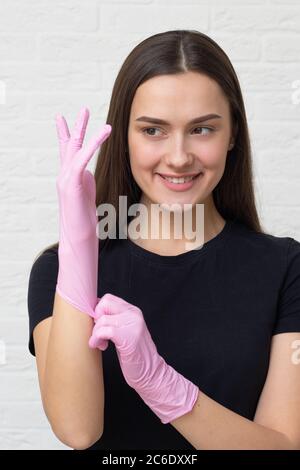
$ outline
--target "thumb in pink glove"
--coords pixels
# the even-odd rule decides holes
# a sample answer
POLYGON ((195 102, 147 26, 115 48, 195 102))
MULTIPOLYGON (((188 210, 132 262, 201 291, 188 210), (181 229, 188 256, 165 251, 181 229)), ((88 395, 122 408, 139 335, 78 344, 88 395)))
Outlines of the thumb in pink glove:
POLYGON ((198 396, 199 390, 197 386, 170 367, 159 354, 144 320, 142 312, 139 308, 112 294, 105 294, 97 305, 95 311, 95 324, 89 342, 89 347, 103 349, 102 340, 112 340, 115 345, 122 372, 128 385, 135 389, 142 399, 160 419, 163 424, 170 422, 192 410, 198 396))
POLYGON ((56 122, 60 151, 60 169, 56 184, 59 203, 59 246, 58 250, 59 268, 56 289, 60 296, 80 311, 94 317, 94 309, 98 301, 97 292, 98 252, 99 242, 96 230, 97 226, 96 203, 96 187, 94 177, 89 171, 85 169, 89 161, 105 139, 110 135, 111 125, 104 125, 98 133, 94 135, 86 147, 82 148, 83 141, 89 117, 89 112, 87 108, 82 108, 77 119, 74 129, 71 136, 65 118, 59 114, 56 118, 56 122))

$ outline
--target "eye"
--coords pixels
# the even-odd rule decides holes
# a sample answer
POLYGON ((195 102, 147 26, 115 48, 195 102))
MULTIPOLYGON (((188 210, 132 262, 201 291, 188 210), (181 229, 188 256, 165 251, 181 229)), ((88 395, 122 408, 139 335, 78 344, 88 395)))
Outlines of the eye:
MULTIPOLYGON (((146 131, 155 129, 155 130, 160 128, 151 127, 146 128, 142 129, 142 133, 146 133, 146 131)), ((148 134, 147 132, 147 135, 151 136, 152 135, 153 137, 154 134, 148 134)))
MULTIPOLYGON (((153 130, 159 130, 159 128, 153 127, 150 127, 142 129, 142 133, 146 134, 150 136, 156 136, 153 134, 148 134, 148 132, 146 131, 153 130)), ((206 129, 208 132, 204 134, 203 133, 203 132, 199 135, 207 135, 215 131, 211 128, 207 127, 198 127, 193 130, 200 129, 206 129)))
POLYGON ((202 133, 201 135, 207 135, 211 133, 212 131, 213 133, 213 129, 208 127, 198 127, 193 130, 198 129, 206 129, 208 132, 205 134, 202 133))

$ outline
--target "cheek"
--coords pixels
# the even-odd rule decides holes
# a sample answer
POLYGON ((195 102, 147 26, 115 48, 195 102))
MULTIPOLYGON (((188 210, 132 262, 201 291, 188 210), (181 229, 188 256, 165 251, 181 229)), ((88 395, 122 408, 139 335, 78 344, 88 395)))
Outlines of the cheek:
POLYGON ((158 151, 152 149, 144 147, 137 148, 133 151, 131 151, 130 156, 130 161, 132 169, 135 169, 140 172, 148 171, 157 166, 160 161, 161 157, 158 151))
POLYGON ((206 169, 206 173, 208 189, 211 193, 217 185, 221 179, 224 173, 226 162, 226 153, 223 147, 220 149, 216 149, 207 154, 205 160, 203 158, 203 165, 206 169))
POLYGON ((150 169, 156 166, 160 163, 162 156, 166 151, 166 149, 164 141, 154 140, 156 139, 147 138, 139 132, 135 134, 131 135, 129 140, 130 150, 130 158, 133 166, 137 168, 141 171, 150 169))
POLYGON ((209 169, 213 170, 217 170, 220 166, 223 167, 225 163, 226 159, 227 151, 223 140, 214 140, 216 141, 207 142, 199 147, 197 153, 198 157, 201 161, 202 165, 209 170, 209 169))

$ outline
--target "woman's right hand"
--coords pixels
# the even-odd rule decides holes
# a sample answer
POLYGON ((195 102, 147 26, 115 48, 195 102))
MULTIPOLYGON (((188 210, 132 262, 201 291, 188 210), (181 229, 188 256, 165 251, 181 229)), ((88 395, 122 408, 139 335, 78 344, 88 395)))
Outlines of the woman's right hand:
POLYGON ((96 187, 94 176, 86 168, 94 153, 109 136, 112 128, 109 124, 104 125, 97 134, 93 136, 86 146, 82 148, 84 138, 89 117, 89 112, 87 108, 82 108, 79 114, 71 136, 65 118, 58 114, 56 118, 56 124, 59 142, 60 158, 60 169, 56 184, 59 204, 59 269, 56 289, 61 296, 79 310, 94 317, 94 309, 98 301, 97 292, 98 252, 99 243, 96 231, 97 226, 96 203, 96 187))
POLYGON ((82 149, 83 142, 89 117, 89 112, 87 108, 82 108, 79 114, 73 131, 71 137, 65 118, 60 115, 57 116, 56 121, 60 153, 60 169, 56 184, 60 207, 60 214, 62 221, 67 223, 65 228, 73 241, 78 241, 85 240, 97 234, 96 231, 97 220, 95 203, 96 195, 96 186, 94 177, 90 171, 86 170, 86 166, 95 152, 106 138, 110 135, 111 129, 111 125, 106 125, 101 128, 100 132, 91 139, 86 148, 82 149))

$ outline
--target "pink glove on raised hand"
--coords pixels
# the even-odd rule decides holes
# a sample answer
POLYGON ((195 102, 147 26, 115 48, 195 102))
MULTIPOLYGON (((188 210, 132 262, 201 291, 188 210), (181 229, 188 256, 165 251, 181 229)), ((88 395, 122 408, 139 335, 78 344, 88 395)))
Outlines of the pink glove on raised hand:
POLYGON ((94 177, 91 172, 85 169, 89 161, 105 139, 110 135, 111 125, 104 125, 97 135, 93 136, 86 147, 82 150, 82 145, 89 116, 88 108, 82 108, 77 119, 71 137, 64 116, 57 115, 56 122, 60 151, 60 169, 56 184, 59 203, 59 246, 58 251, 59 267, 56 290, 60 296, 77 309, 93 317, 95 307, 98 301, 97 292, 98 252, 99 241, 96 230, 97 226, 96 201, 96 187, 94 177))
POLYGON ((160 419, 163 425, 191 411, 197 399, 199 391, 198 387, 168 365, 159 354, 144 320, 142 312, 139 308, 112 294, 105 294, 98 303, 95 310, 95 324, 89 342, 89 347, 105 350, 102 345, 103 340, 110 340, 114 342, 122 371, 126 381, 140 396, 144 401, 160 419))

